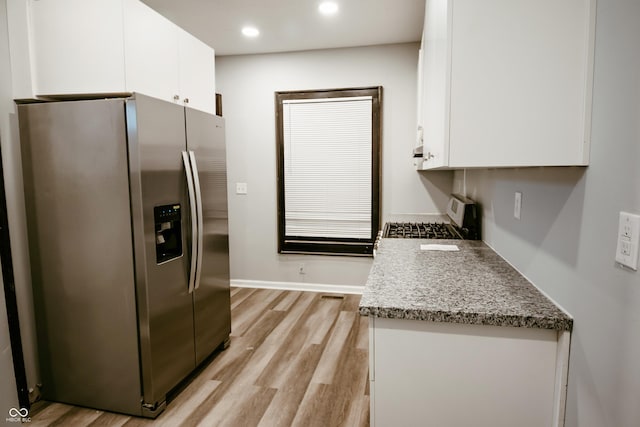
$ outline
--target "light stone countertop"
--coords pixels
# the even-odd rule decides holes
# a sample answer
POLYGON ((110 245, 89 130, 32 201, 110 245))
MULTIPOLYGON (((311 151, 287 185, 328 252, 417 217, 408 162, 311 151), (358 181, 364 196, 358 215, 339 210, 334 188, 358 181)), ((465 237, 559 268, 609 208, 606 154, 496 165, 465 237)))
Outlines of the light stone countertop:
POLYGON ((382 238, 372 266, 359 307, 360 315, 386 318, 407 319, 442 322, 536 328, 571 331, 574 320, 549 299, 482 241, 455 240, 404 239, 382 238), (460 250, 456 252, 424 251, 420 249, 420 244, 456 244, 460 250))

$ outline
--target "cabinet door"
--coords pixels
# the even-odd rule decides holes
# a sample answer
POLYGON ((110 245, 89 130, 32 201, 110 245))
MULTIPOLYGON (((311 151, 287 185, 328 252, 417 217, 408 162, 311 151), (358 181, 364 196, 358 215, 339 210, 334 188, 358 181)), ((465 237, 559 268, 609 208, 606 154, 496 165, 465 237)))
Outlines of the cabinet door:
POLYGON ((556 330, 461 324, 400 319, 375 318, 370 348, 374 362, 374 375, 370 382, 372 426, 451 426, 534 427, 563 425, 551 423, 554 417, 554 405, 563 406, 560 395, 553 395, 556 388, 556 359, 559 355, 556 330))
POLYGON ((32 71, 34 75, 34 91, 36 95, 121 92, 125 91, 123 23, 122 0, 71 0, 39 1, 31 0, 31 31, 33 55, 32 71))
POLYGON ((490 0, 479 2, 475 0, 456 0, 453 4, 453 26, 451 46, 450 166, 454 167, 587 165, 588 155, 588 110, 590 103, 590 53, 591 0, 516 0, 512 1, 490 0))
POLYGON ((595 0, 567 0, 559 3, 553 0, 487 0, 480 2, 473 0, 427 0, 425 12, 425 30, 423 42, 423 72, 424 160, 421 169, 442 168, 543 166, 587 165, 589 157, 591 94, 593 71, 593 38, 595 22, 595 0))
POLYGON ((184 105, 213 114, 215 114, 215 57, 213 49, 187 32, 178 28, 179 73, 180 81, 180 98, 184 105))
POLYGON ((422 97, 423 130, 424 149, 423 147, 424 167, 433 168, 447 166, 449 158, 449 103, 450 73, 450 8, 451 2, 446 0, 429 0, 426 4, 423 43, 423 72, 422 97))
POLYGON ((177 27, 171 22, 138 0, 125 0, 124 39, 126 46, 124 55, 126 67, 126 82, 127 90, 131 92, 138 92, 165 100, 174 101, 174 97, 179 95, 178 44, 177 27))

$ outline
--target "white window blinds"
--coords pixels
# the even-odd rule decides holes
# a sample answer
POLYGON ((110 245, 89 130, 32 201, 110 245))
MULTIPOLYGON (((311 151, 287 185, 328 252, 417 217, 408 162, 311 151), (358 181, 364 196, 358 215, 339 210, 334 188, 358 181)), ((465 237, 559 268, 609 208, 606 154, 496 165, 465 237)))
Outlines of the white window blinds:
POLYGON ((285 236, 339 238, 370 238, 372 234, 371 224, 372 210, 372 96, 361 97, 283 100, 284 174, 285 221, 285 236))

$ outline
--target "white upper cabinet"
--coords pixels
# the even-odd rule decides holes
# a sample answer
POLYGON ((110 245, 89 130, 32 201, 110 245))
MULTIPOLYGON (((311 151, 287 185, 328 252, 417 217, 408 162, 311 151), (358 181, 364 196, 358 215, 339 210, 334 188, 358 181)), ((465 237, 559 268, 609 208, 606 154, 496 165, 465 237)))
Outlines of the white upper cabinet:
POLYGON ((424 128, 423 158, 419 169, 450 168, 544 166, 588 165, 589 154, 595 8, 595 0, 427 0, 422 51, 423 88, 420 126, 424 128))
POLYGON ((178 55, 180 92, 183 96, 180 101, 188 106, 205 111, 215 112, 215 59, 214 52, 210 47, 182 29, 178 28, 178 55))
POLYGON ((138 92, 155 96, 162 99, 174 101, 174 96, 180 96, 178 57, 178 39, 176 26, 164 17, 156 13, 146 5, 137 0, 124 0, 125 9, 124 18, 124 40, 125 50, 124 61, 128 92, 138 92))
POLYGON ((123 36, 123 16, 120 1, 106 0, 48 0, 40 1, 30 0, 30 4, 32 61, 35 95, 55 94, 60 95, 91 93, 125 92, 125 78, 123 66, 124 51, 123 36))
MULTIPOLYGON (((25 96, 24 89, 28 84, 13 84, 20 92, 15 98, 62 96, 86 94, 111 94, 137 92, 185 105, 211 113, 215 113, 215 85, 214 50, 138 0, 29 0, 27 13, 31 76, 31 94, 25 96)), ((15 29, 16 40, 25 37, 15 29)), ((24 63, 25 54, 18 58, 24 63)))

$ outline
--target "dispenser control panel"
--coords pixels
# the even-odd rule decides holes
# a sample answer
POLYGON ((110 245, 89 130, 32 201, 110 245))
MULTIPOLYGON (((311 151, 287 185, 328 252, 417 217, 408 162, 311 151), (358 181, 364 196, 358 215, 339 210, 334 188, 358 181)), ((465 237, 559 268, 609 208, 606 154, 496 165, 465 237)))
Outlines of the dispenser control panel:
POLYGON ((154 207, 155 240, 156 248, 156 262, 160 264, 182 256, 182 235, 181 204, 171 204, 154 207))

